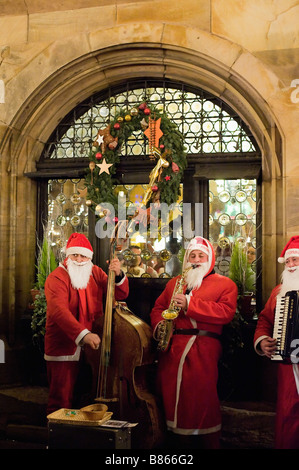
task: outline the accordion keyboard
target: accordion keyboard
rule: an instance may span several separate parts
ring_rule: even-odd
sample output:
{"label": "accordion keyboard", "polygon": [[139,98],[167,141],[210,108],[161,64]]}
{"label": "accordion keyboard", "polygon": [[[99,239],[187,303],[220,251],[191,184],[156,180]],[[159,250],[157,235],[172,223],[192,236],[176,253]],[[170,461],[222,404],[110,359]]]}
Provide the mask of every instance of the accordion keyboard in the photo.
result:
{"label": "accordion keyboard", "polygon": [[278,294],[277,298],[275,314],[273,333],[273,337],[277,340],[276,348],[275,352],[271,358],[271,360],[275,361],[282,361],[283,359],[282,352],[285,346],[286,332],[288,314],[289,302],[289,296],[279,296]]}

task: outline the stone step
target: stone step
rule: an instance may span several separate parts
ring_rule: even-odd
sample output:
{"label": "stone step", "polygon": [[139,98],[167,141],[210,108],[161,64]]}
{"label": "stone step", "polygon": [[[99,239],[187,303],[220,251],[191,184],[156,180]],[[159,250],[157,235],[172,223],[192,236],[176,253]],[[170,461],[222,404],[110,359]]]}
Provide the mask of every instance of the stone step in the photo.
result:
{"label": "stone step", "polygon": [[[44,448],[47,444],[47,429],[46,408],[48,393],[47,388],[36,386],[15,386],[0,389],[0,448]],[[222,444],[224,448],[259,449],[271,449],[274,445],[274,430],[275,414],[274,405],[261,402],[225,402],[221,404],[222,418]]]}
{"label": "stone step", "polygon": [[15,448],[42,449],[46,449],[48,444],[48,432],[47,427],[38,426],[22,424],[8,424],[6,428],[5,436],[0,441],[0,448]]}
{"label": "stone step", "polygon": [[221,405],[222,419],[222,441],[225,446],[229,447],[245,449],[274,449],[275,408],[273,404],[254,402],[246,402],[244,403],[226,403]]}

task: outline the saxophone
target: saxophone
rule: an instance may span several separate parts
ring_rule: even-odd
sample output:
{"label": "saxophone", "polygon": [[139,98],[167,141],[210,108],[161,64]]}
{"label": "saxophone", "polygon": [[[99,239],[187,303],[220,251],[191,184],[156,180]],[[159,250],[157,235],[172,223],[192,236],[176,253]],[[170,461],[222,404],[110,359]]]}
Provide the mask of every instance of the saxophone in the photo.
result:
{"label": "saxophone", "polygon": [[178,317],[180,309],[176,304],[174,300],[175,295],[183,293],[185,282],[185,277],[188,271],[195,268],[193,265],[188,268],[184,270],[180,278],[177,279],[172,295],[170,303],[168,308],[162,312],[162,316],[164,320],[157,325],[155,332],[154,339],[158,341],[157,349],[162,352],[166,351],[169,347],[174,328],[174,324],[173,321]]}

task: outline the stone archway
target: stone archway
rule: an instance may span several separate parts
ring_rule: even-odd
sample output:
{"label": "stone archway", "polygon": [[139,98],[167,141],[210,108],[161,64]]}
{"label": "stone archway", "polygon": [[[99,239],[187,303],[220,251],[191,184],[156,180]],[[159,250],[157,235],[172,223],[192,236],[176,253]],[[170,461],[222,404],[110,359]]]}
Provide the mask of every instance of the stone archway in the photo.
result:
{"label": "stone archway", "polygon": [[[264,197],[271,197],[274,202],[272,215],[268,214],[270,224],[268,233],[263,233],[263,242],[269,236],[271,248],[271,258],[276,259],[276,240],[270,235],[277,232],[281,215],[276,203],[277,194],[281,187],[281,162],[276,151],[280,136],[272,114],[264,99],[252,86],[230,67],[201,52],[173,45],[148,43],[133,43],[112,46],[90,52],[79,57],[57,70],[39,85],[31,94],[15,114],[2,142],[2,175],[6,174],[5,183],[2,187],[1,210],[2,234],[1,255],[3,266],[3,291],[2,308],[7,314],[2,328],[13,338],[18,315],[27,307],[28,294],[33,281],[35,242],[36,202],[36,183],[24,176],[24,172],[34,171],[35,165],[47,140],[59,121],[74,107],[93,93],[131,78],[155,77],[181,81],[194,86],[200,86],[227,102],[239,115],[251,129],[260,147],[263,157]],[[273,285],[275,274],[273,270],[265,276],[269,285]],[[9,261],[4,260],[7,256],[6,247],[9,247]],[[28,266],[32,266],[32,273],[28,276]]]}

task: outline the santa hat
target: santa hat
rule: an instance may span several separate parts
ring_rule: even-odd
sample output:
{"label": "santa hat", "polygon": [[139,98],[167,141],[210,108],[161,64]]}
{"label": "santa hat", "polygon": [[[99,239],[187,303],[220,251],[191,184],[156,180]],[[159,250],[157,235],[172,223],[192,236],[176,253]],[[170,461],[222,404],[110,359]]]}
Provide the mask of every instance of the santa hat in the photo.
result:
{"label": "santa hat", "polygon": [[184,257],[183,266],[183,271],[186,267],[186,265],[188,261],[190,253],[194,250],[199,250],[203,252],[208,255],[208,267],[207,274],[211,272],[214,267],[215,263],[215,254],[212,246],[210,242],[206,239],[202,237],[194,237],[189,243],[186,249]]}
{"label": "santa hat", "polygon": [[84,234],[78,233],[72,233],[67,242],[67,244],[65,250],[66,256],[68,256],[72,254],[80,254],[89,258],[92,259],[93,255],[93,250],[91,245],[89,241]]}
{"label": "santa hat", "polygon": [[292,236],[282,251],[280,257],[278,258],[278,262],[280,263],[284,263],[288,257],[299,257],[299,236]]}

